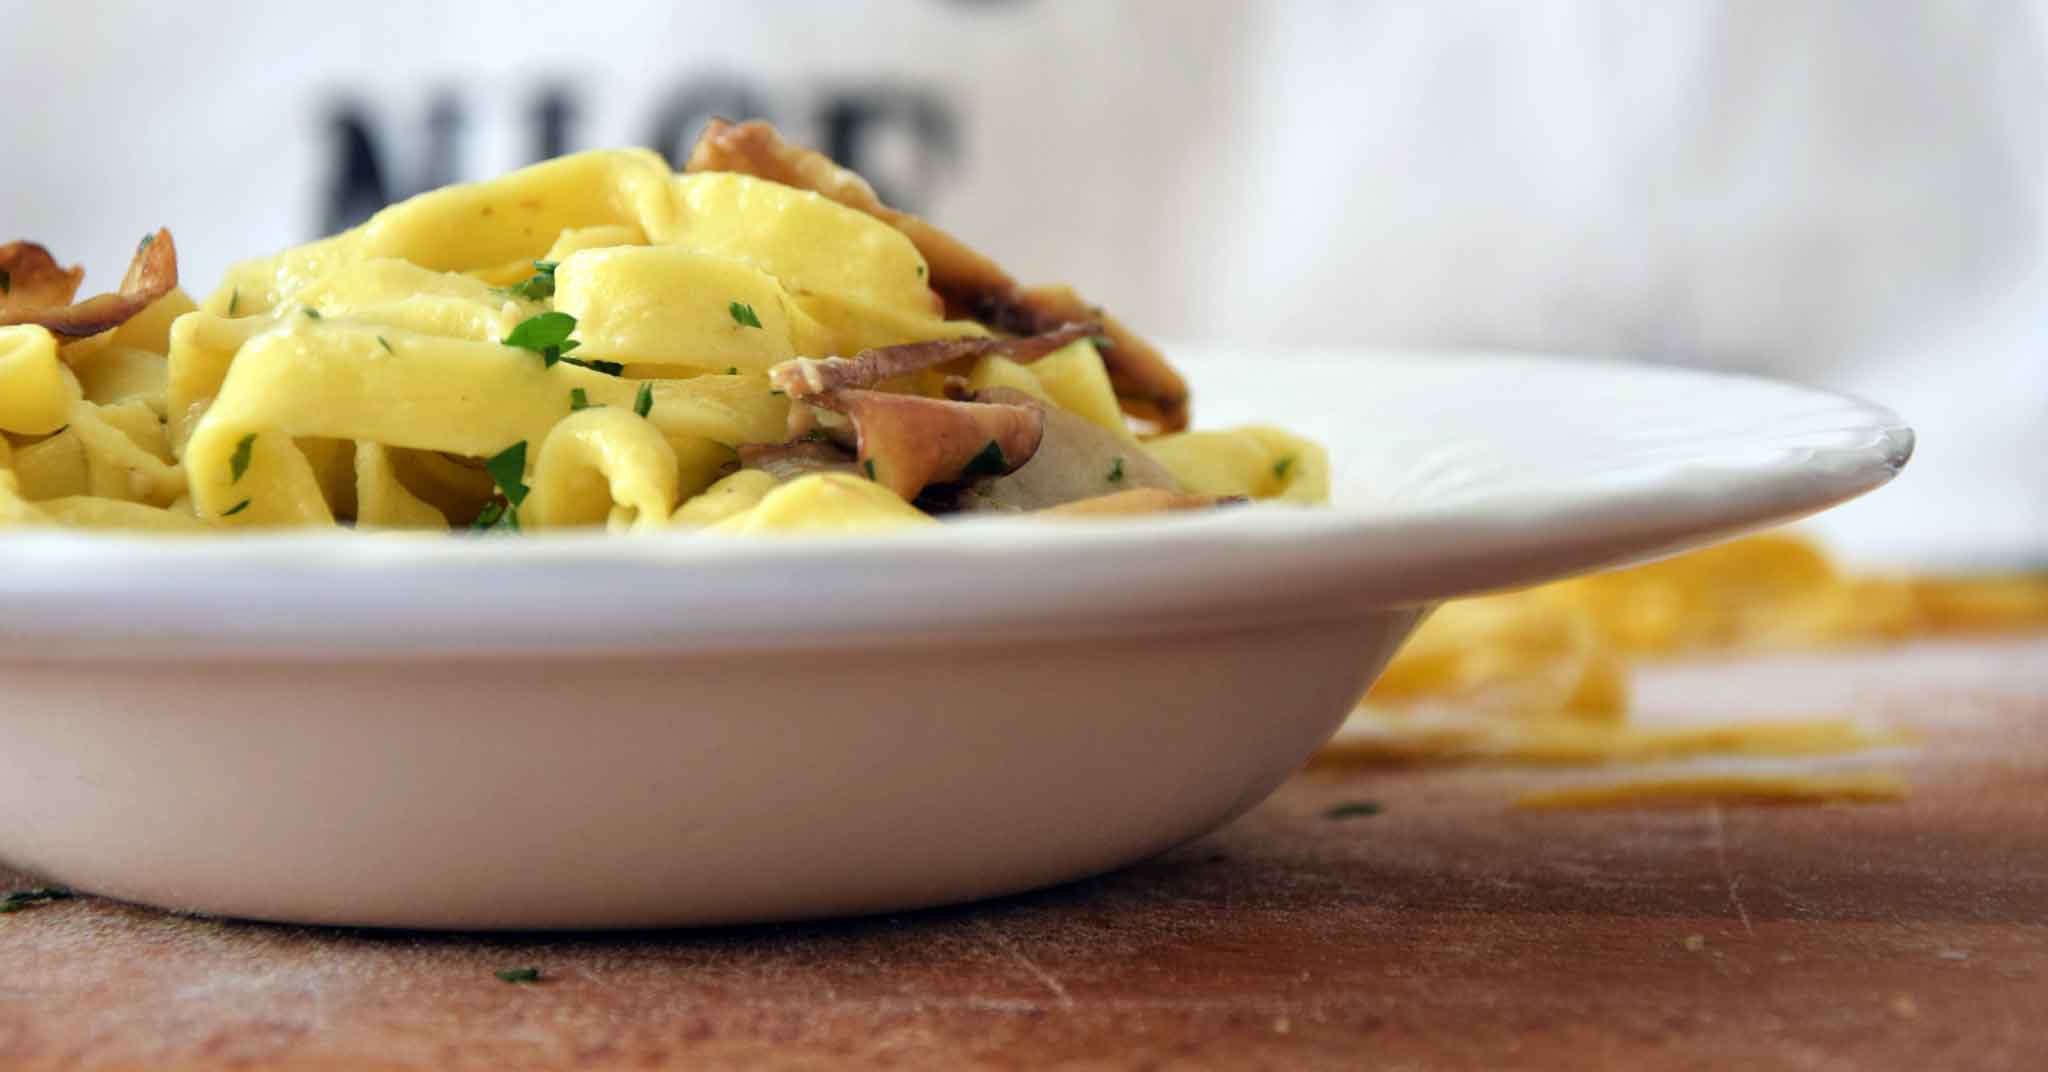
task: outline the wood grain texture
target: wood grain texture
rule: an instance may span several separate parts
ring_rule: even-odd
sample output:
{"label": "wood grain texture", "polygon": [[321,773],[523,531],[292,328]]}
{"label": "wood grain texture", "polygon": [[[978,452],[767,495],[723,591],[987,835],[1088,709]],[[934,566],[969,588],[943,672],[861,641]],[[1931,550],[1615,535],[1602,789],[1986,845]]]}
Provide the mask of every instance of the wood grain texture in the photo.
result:
{"label": "wood grain texture", "polygon": [[[1924,744],[1901,761],[1915,792],[1903,805],[1815,808],[1719,808],[1540,814],[1507,810],[1514,793],[1586,775],[1490,769],[1310,770],[1233,827],[1146,864],[1089,882],[985,905],[840,923],[659,934],[508,936],[349,932],[183,918],[85,897],[0,917],[0,1067],[591,1068],[679,1066],[1017,1068],[1069,1063],[1084,1067],[2032,1068],[2048,1050],[2048,639],[1684,666],[1651,675],[1648,699],[1667,707],[1831,705],[1928,732]],[[1328,806],[1365,798],[1385,804],[1378,815],[1328,820]],[[507,985],[492,972],[529,964],[546,973],[539,986]]]}

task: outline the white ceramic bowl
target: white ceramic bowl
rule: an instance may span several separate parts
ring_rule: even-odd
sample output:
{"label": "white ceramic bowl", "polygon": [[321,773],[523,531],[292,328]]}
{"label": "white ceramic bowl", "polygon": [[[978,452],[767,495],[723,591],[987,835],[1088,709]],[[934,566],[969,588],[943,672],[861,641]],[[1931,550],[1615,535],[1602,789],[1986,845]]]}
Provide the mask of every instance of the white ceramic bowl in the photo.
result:
{"label": "white ceramic bowl", "polygon": [[1884,483],[1908,458],[1912,436],[1888,411],[1834,395],[1749,379],[1613,364],[1489,355],[1247,354],[1183,350],[1205,425],[1255,419],[1290,426],[1327,442],[1339,477],[1332,509],[1246,508],[1197,517],[1077,524],[984,520],[891,537],[745,541],[697,536],[451,539],[336,534],[165,541],[16,533],[0,536],[0,857],[87,890],[179,909],[285,921],[444,928],[578,928],[729,923],[873,912],[981,898],[1069,880],[1133,862],[1211,830],[1257,803],[1323,743],[1429,603],[1651,556],[1817,510]]}

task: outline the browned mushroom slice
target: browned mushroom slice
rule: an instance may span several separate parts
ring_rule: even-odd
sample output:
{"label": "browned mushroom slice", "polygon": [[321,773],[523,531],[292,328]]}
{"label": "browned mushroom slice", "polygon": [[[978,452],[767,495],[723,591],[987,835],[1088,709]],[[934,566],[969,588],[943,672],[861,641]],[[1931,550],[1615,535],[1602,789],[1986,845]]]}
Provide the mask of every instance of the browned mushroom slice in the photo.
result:
{"label": "browned mushroom slice", "polygon": [[[37,324],[56,334],[74,338],[99,334],[117,327],[139,313],[178,285],[175,247],[167,228],[143,238],[117,292],[98,295],[80,302],[69,303],[83,274],[79,269],[62,270],[42,247],[20,241],[0,248],[0,267],[9,271],[7,294],[0,297],[0,324]],[[15,298],[14,262],[28,268],[35,297]]]}
{"label": "browned mushroom slice", "polygon": [[910,501],[929,485],[1007,474],[1027,462],[1036,453],[1043,434],[1044,416],[1038,407],[960,402],[847,388],[810,401],[845,414],[856,429],[858,458],[865,474]]}
{"label": "browned mushroom slice", "polygon": [[1029,363],[1101,330],[1096,323],[1070,323],[1024,338],[969,337],[894,345],[864,350],[852,359],[833,357],[819,359],[800,357],[778,364],[768,371],[772,386],[798,400],[848,388],[870,388],[888,380],[958,360],[996,354],[1021,363]]}
{"label": "browned mushroom slice", "polygon": [[1189,405],[1187,386],[1156,348],[1064,286],[1025,289],[995,262],[924,220],[884,205],[867,181],[818,152],[787,143],[770,124],[757,120],[736,124],[714,118],[693,149],[685,170],[738,172],[811,191],[890,224],[912,241],[929,265],[929,286],[943,298],[950,314],[967,316],[1019,336],[1043,334],[1067,323],[1101,320],[1111,345],[1102,354],[1111,382],[1125,411],[1167,433],[1187,426]]}
{"label": "browned mushroom slice", "polygon": [[84,275],[82,267],[63,268],[44,246],[28,241],[16,241],[0,247],[0,324],[24,323],[26,316],[69,305]]}
{"label": "browned mushroom slice", "polygon": [[761,470],[780,482],[786,482],[808,475],[833,472],[857,474],[862,470],[852,453],[831,443],[813,440],[800,440],[789,443],[742,445],[737,449],[741,468]]}
{"label": "browned mushroom slice", "polygon": [[979,402],[1040,409],[1045,426],[1038,449],[1027,463],[1006,475],[978,482],[957,497],[957,508],[964,511],[1034,511],[1133,489],[1157,490],[1178,494],[1183,490],[1167,469],[1138,447],[1085,418],[1007,388],[990,388],[972,396]]}

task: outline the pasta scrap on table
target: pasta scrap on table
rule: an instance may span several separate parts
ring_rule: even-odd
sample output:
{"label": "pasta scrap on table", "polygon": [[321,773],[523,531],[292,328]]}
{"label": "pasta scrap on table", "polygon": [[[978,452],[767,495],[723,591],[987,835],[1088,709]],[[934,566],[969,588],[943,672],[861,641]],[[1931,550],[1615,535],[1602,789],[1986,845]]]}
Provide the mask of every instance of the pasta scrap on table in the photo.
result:
{"label": "pasta scrap on table", "polygon": [[[1477,763],[1617,768],[1705,757],[1757,759],[1867,755],[1913,743],[1913,734],[1834,714],[1721,721],[1700,725],[1651,725],[1632,719],[1630,668],[1636,661],[1713,652],[1781,651],[1972,631],[2014,631],[2048,626],[2048,577],[1913,578],[1856,576],[1839,569],[1812,541],[1784,532],[1755,536],[1647,565],[1508,593],[1455,601],[1437,610],[1403,649],[1317,760],[1335,765]],[[1819,774],[1774,772],[1633,777],[1523,797],[1518,807],[1621,806],[1666,798],[1734,802],[1880,801],[1899,798],[1906,789],[1889,773]]]}

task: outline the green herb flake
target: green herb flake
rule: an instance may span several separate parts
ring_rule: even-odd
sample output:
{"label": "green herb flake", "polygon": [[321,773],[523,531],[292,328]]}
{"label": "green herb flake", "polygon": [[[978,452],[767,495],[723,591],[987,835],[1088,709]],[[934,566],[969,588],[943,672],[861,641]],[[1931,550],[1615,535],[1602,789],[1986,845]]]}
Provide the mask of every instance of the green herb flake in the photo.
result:
{"label": "green herb flake", "polygon": [[602,404],[593,405],[589,400],[586,389],[578,387],[571,390],[570,395],[570,407],[572,412],[579,411],[590,408],[601,408]]}
{"label": "green herb flake", "polygon": [[546,312],[522,321],[501,341],[503,345],[530,350],[542,355],[544,366],[551,367],[580,344],[569,338],[576,328],[576,318],[570,314],[558,312]]}
{"label": "green herb flake", "polygon": [[533,984],[541,981],[542,975],[539,968],[530,966],[497,970],[494,974],[498,980],[511,984]]}
{"label": "green herb flake", "polygon": [[11,275],[6,269],[0,269],[0,294],[7,294],[11,293]]}
{"label": "green herb flake", "polygon": [[729,313],[733,320],[741,326],[759,329],[762,325],[752,307],[745,303],[734,301],[729,304]]}
{"label": "green herb flake", "polygon": [[237,287],[231,293],[231,298],[227,310],[229,316],[234,316],[238,313],[239,299],[239,288]]}
{"label": "green herb flake", "polygon": [[156,236],[154,232],[143,236],[139,242],[137,248],[138,253],[145,251],[150,247]]}
{"label": "green herb flake", "polygon": [[556,357],[558,361],[592,370],[607,375],[617,377],[623,373],[624,366],[622,363],[600,360],[589,360],[567,357]]}
{"label": "green herb flake", "polygon": [[726,371],[726,375],[738,375],[738,370],[736,366],[730,366]]}
{"label": "green herb flake", "polygon": [[1273,466],[1273,474],[1276,479],[1285,480],[1295,461],[1295,457],[1291,455],[1286,455],[1277,460]]}
{"label": "green herb flake", "polygon": [[862,462],[862,468],[867,478],[871,481],[877,480],[875,465],[873,459],[864,459]]}
{"label": "green herb flake", "polygon": [[1351,801],[1337,804],[1327,809],[1323,814],[1326,819],[1341,820],[1380,815],[1384,810],[1382,803],[1371,801]]}
{"label": "green herb flake", "polygon": [[380,346],[388,353],[395,355],[395,351],[391,345],[385,337],[378,335],[376,340]]}
{"label": "green herb flake", "polygon": [[1114,459],[1106,479],[1112,483],[1122,482],[1125,477],[1123,456],[1119,456]]}
{"label": "green herb flake", "polygon": [[927,270],[925,265],[919,264],[916,268],[916,274],[919,279],[925,278]]}
{"label": "green herb flake", "polygon": [[991,439],[967,464],[962,471],[963,478],[971,479],[987,476],[1001,475],[1008,470],[1007,461],[999,444]]}
{"label": "green herb flake", "polygon": [[516,508],[523,502],[529,490],[523,479],[526,463],[527,441],[521,440],[485,461],[484,468],[512,507]]}
{"label": "green herb flake", "polygon": [[506,293],[530,301],[544,300],[554,296],[556,288],[555,272],[559,262],[537,260],[532,262],[536,273],[524,281],[505,288]]}
{"label": "green herb flake", "polygon": [[633,408],[636,415],[644,418],[650,414],[653,404],[653,397],[651,384],[642,382],[636,394]]}
{"label": "green herb flake", "polygon": [[482,531],[494,528],[506,515],[506,504],[501,501],[493,500],[483,507],[470,525],[473,530]]}
{"label": "green herb flake", "polygon": [[9,914],[26,909],[73,898],[75,894],[67,888],[54,886],[48,886],[16,891],[10,891],[0,898],[0,914]]}
{"label": "green herb flake", "polygon": [[1106,350],[1114,348],[1115,344],[1115,340],[1111,337],[1107,335],[1094,335],[1089,338],[1097,350]]}
{"label": "green herb flake", "polygon": [[308,307],[303,310],[306,317],[316,321],[322,319],[322,315],[318,310]]}
{"label": "green herb flake", "polygon": [[231,517],[237,515],[247,509],[251,504],[251,500],[245,498],[222,513],[221,517]]}
{"label": "green herb flake", "polygon": [[257,433],[249,433],[239,440],[230,457],[231,483],[238,483],[245,474],[251,462],[253,453],[253,445],[257,437]]}

